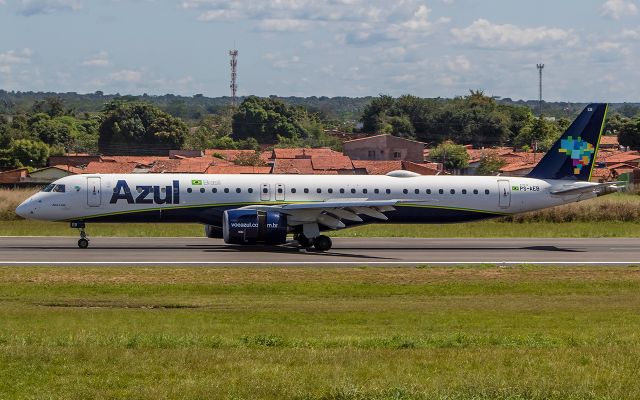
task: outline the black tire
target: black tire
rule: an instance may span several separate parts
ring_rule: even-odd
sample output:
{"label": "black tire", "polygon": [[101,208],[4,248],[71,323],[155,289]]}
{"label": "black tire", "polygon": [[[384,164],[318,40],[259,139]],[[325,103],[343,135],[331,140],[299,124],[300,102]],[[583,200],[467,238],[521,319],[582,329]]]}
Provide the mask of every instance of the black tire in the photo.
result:
{"label": "black tire", "polygon": [[82,249],[86,249],[89,245],[89,241],[86,239],[82,238],[78,240],[78,247]]}
{"label": "black tire", "polygon": [[295,239],[301,247],[306,248],[312,247],[313,246],[313,242],[308,238],[305,236],[301,234],[299,235],[297,235]]}
{"label": "black tire", "polygon": [[316,250],[322,252],[330,250],[332,246],[332,242],[330,238],[329,237],[324,235],[320,235],[314,239],[313,244]]}

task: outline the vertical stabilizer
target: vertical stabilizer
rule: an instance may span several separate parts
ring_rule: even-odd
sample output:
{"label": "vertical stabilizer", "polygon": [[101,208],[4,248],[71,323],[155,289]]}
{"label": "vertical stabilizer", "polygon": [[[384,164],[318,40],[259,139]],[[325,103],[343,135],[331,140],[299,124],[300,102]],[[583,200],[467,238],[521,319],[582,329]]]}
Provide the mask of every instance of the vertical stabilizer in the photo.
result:
{"label": "vertical stabilizer", "polygon": [[560,179],[586,181],[590,179],[605,121],[608,105],[603,103],[596,103],[588,105],[569,127],[560,138],[545,155],[538,164],[526,177],[545,179]]}

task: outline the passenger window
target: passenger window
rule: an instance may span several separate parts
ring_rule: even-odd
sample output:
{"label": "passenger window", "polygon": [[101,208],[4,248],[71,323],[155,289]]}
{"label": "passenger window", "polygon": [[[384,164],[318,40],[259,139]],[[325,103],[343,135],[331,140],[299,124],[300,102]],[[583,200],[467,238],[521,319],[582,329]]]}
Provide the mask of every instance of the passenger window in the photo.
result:
{"label": "passenger window", "polygon": [[317,188],[317,193],[322,193],[322,192],[321,188]]}
{"label": "passenger window", "polygon": [[200,193],[205,193],[205,188],[200,188]]}
{"label": "passenger window", "polygon": [[439,194],[443,194],[444,192],[444,190],[443,189],[439,189]]}
{"label": "passenger window", "polygon": [[[192,193],[192,188],[187,188],[187,192],[190,193]],[[125,190],[126,192],[126,189]]]}
{"label": "passenger window", "polygon": [[341,194],[344,194],[345,193],[345,189],[343,188],[341,188],[340,191]]}
{"label": "passenger window", "polygon": [[253,193],[253,188],[248,188],[248,193]]}
{"label": "passenger window", "polygon": [[277,193],[280,194],[284,193],[283,192],[283,188],[282,187],[278,187],[277,189]]}
{"label": "passenger window", "polygon": [[225,188],[224,191],[225,193],[229,193],[229,188]]}
{"label": "passenger window", "polygon": [[379,189],[375,189],[374,192],[375,194],[379,194]]}
{"label": "passenger window", "polygon": [[486,195],[490,194],[490,190],[488,189],[486,189],[485,192]]}
{"label": "passenger window", "polygon": [[236,188],[236,193],[241,193],[241,188]]}
{"label": "passenger window", "polygon": [[366,189],[362,189],[362,193],[365,194],[369,193],[367,192],[369,191],[365,188]]}
{"label": "passenger window", "polygon": [[420,193],[419,189],[415,189],[414,192],[415,194],[419,194]]}
{"label": "passenger window", "polygon": [[296,189],[295,188],[291,188],[291,193],[296,193]]}
{"label": "passenger window", "polygon": [[329,194],[333,193],[333,189],[331,188],[329,188],[328,191],[328,193],[331,193]]}
{"label": "passenger window", "polygon": [[390,189],[386,189],[386,194],[390,194],[391,192],[391,190]]}
{"label": "passenger window", "polygon": [[309,189],[307,188],[305,188],[304,191],[304,193],[309,193]]}
{"label": "passenger window", "polygon": [[212,188],[212,193],[217,193],[217,188]]}
{"label": "passenger window", "polygon": [[268,188],[266,187],[265,186],[262,190],[263,193],[266,194],[268,193]]}
{"label": "passenger window", "polygon": [[455,189],[451,189],[450,192],[450,194],[455,194]]}
{"label": "passenger window", "polygon": [[408,194],[408,189],[403,189],[403,193],[406,194]]}
{"label": "passenger window", "polygon": [[467,190],[465,189],[463,189],[462,192],[462,194],[467,194]]}
{"label": "passenger window", "polygon": [[474,192],[472,193],[477,195],[478,194],[478,190],[476,189],[475,189],[472,191]]}
{"label": "passenger window", "polygon": [[431,194],[431,189],[427,189],[426,192],[427,194]]}
{"label": "passenger window", "polygon": [[351,191],[352,194],[355,194],[356,193],[356,189],[354,188],[352,188]]}

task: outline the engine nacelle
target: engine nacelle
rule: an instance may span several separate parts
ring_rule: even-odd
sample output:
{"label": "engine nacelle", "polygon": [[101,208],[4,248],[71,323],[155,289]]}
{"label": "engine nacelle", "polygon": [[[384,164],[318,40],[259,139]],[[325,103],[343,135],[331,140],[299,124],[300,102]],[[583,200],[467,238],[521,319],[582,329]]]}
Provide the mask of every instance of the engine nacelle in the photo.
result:
{"label": "engine nacelle", "polygon": [[251,210],[226,210],[223,215],[223,237],[225,242],[229,244],[267,244],[276,245],[285,243],[288,229],[286,219],[286,215],[276,212],[270,212]]}
{"label": "engine nacelle", "polygon": [[205,236],[209,238],[223,238],[223,229],[224,228],[213,225],[208,225],[208,224],[204,226],[205,232]]}

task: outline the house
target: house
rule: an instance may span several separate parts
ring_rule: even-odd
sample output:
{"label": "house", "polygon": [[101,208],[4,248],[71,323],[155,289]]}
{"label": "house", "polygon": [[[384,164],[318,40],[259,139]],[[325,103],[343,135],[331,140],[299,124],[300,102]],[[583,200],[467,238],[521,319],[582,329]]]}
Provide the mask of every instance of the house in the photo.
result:
{"label": "house", "polygon": [[0,185],[5,186],[16,186],[20,184],[22,180],[28,176],[28,168],[19,168],[17,169],[0,172]]}
{"label": "house", "polygon": [[26,183],[42,185],[47,184],[64,177],[80,173],[84,173],[82,169],[68,165],[59,165],[55,166],[50,166],[31,171],[27,176],[22,179],[22,183]]}
{"label": "house", "polygon": [[416,163],[420,163],[424,162],[424,152],[425,144],[421,142],[385,134],[345,141],[343,147],[344,154],[354,160],[382,160],[389,161],[393,160],[400,161],[411,161]]}

